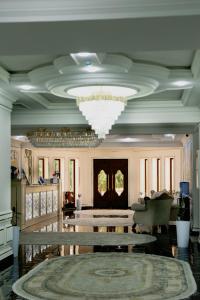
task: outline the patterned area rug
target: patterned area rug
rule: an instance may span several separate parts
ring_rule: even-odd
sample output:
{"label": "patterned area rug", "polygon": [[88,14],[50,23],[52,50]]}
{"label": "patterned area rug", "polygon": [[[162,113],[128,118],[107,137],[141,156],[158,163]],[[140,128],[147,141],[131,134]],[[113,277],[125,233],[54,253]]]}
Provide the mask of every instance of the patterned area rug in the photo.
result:
{"label": "patterned area rug", "polygon": [[87,226],[131,226],[134,224],[133,219],[134,218],[127,218],[113,217],[109,217],[93,218],[90,217],[86,218],[81,218],[69,219],[69,218],[63,221],[64,224],[72,225]]}
{"label": "patterned area rug", "polygon": [[109,245],[113,246],[117,245],[132,245],[148,243],[155,241],[156,237],[149,235],[141,234],[125,233],[119,234],[121,233],[100,233],[92,232],[90,233],[80,232],[73,233],[75,232],[39,232],[20,232],[20,244],[25,244],[44,245],[49,244],[54,245],[78,245],[87,246],[100,245],[105,246]]}
{"label": "patterned area rug", "polygon": [[88,209],[90,210],[86,210],[74,211],[75,216],[76,215],[83,216],[83,215],[96,216],[132,216],[134,215],[134,211],[132,210],[112,209]]}
{"label": "patterned area rug", "polygon": [[196,291],[196,285],[188,263],[171,258],[145,254],[113,253],[98,253],[94,254],[89,254],[74,256],[61,257],[45,261],[21,278],[14,284],[13,289],[15,293],[29,300],[42,300],[40,299],[53,300],[61,299],[70,300],[81,300],[85,299],[90,300],[115,299],[126,300],[175,300],[187,298]]}

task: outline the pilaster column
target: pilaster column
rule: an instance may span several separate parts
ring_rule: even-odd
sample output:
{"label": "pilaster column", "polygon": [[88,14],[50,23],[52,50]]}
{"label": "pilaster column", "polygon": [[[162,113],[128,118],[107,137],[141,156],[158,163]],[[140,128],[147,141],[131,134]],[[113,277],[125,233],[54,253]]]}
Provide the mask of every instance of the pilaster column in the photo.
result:
{"label": "pilaster column", "polygon": [[200,230],[200,124],[198,124],[193,134],[193,161],[192,188],[192,226],[194,230]]}
{"label": "pilaster column", "polygon": [[11,207],[11,192],[10,155],[11,149],[10,151],[11,135],[11,117],[12,103],[14,100],[5,92],[0,89],[0,261],[9,256],[13,254],[11,245],[12,237],[12,229],[11,220],[12,216]]}

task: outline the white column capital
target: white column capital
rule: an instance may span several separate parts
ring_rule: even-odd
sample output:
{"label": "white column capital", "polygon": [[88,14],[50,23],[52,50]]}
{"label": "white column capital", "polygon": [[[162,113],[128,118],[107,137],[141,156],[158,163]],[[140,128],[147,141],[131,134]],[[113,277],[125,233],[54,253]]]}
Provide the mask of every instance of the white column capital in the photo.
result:
{"label": "white column capital", "polygon": [[4,109],[9,110],[11,111],[12,109],[12,105],[17,99],[17,98],[13,93],[9,92],[5,89],[0,86],[0,107]]}
{"label": "white column capital", "polygon": [[13,94],[15,93],[9,90],[10,86],[9,88],[10,77],[10,73],[5,70],[5,69],[0,66],[0,107],[11,111],[12,109],[12,104],[17,100],[17,96]]}

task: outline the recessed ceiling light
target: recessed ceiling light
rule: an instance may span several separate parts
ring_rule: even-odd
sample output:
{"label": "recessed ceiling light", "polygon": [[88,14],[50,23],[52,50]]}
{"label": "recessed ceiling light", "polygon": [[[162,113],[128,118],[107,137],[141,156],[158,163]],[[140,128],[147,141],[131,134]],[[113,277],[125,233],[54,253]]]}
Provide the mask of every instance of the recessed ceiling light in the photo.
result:
{"label": "recessed ceiling light", "polygon": [[177,80],[179,81],[175,81],[173,84],[179,87],[183,87],[188,85],[189,83],[190,85],[190,82],[185,80]]}
{"label": "recessed ceiling light", "polygon": [[28,142],[28,138],[26,136],[20,135],[18,136],[12,136],[13,139],[26,142],[27,140]]}
{"label": "recessed ceiling light", "polygon": [[175,138],[175,134],[165,134],[163,135],[167,138],[174,139]]}
{"label": "recessed ceiling light", "polygon": [[23,84],[25,85],[21,85],[18,87],[22,90],[23,90],[27,91],[32,89],[32,86],[27,84]]}
{"label": "recessed ceiling light", "polygon": [[141,140],[138,138],[132,138],[128,137],[126,138],[122,138],[118,140],[118,141],[126,143],[138,142]]}
{"label": "recessed ceiling light", "polygon": [[86,65],[84,68],[84,70],[88,71],[86,72],[92,72],[90,73],[98,71],[101,69],[99,67],[91,64],[90,65]]}
{"label": "recessed ceiling light", "polygon": [[93,53],[85,52],[81,52],[76,54],[80,57],[84,57],[83,58],[91,56]]}

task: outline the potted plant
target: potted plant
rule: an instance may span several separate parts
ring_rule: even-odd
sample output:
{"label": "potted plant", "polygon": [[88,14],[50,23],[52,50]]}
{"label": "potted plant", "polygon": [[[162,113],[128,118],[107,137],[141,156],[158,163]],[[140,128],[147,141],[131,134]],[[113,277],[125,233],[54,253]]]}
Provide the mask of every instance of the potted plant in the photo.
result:
{"label": "potted plant", "polygon": [[178,247],[183,248],[187,248],[189,244],[190,226],[190,197],[188,196],[183,197],[179,198],[179,208],[177,216],[176,226],[177,236],[177,243]]}

